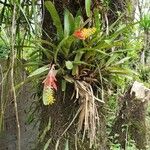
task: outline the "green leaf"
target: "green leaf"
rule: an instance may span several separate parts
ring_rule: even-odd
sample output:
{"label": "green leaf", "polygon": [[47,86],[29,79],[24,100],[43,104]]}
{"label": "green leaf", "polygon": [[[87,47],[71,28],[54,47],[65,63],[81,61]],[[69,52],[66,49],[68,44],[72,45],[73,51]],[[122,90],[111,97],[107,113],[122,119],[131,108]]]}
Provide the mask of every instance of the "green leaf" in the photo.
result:
{"label": "green leaf", "polygon": [[29,21],[28,16],[27,16],[25,11],[23,9],[21,5],[16,1],[16,3],[18,6],[24,17],[26,21],[30,28],[32,28],[31,23]]}
{"label": "green leaf", "polygon": [[110,39],[106,39],[105,41],[104,39],[105,43],[107,43],[109,45],[111,45],[112,41]]}
{"label": "green leaf", "polygon": [[66,79],[64,80],[70,83],[73,83],[74,82],[73,78],[72,78],[67,75],[66,75],[62,78]]}
{"label": "green leaf", "polygon": [[123,33],[127,30],[128,30],[132,27],[138,23],[139,22],[133,22],[135,23],[130,23],[126,25],[127,24],[123,24],[116,28],[118,29],[111,35],[110,36],[109,38],[112,40],[116,39],[119,35]]}
{"label": "green leaf", "polygon": [[131,57],[126,57],[120,60],[113,65],[116,65],[123,64],[124,62],[129,60]]}
{"label": "green leaf", "polygon": [[76,39],[72,34],[71,36],[70,36],[66,39],[62,45],[62,50],[65,56],[66,56],[67,58],[68,54],[72,53],[70,51],[71,49],[70,48],[72,44]]}
{"label": "green leaf", "polygon": [[57,34],[61,40],[63,37],[63,30],[60,18],[54,5],[51,1],[46,1],[45,4],[45,6],[50,13],[55,26],[56,26],[57,30]]}
{"label": "green leaf", "polygon": [[32,41],[30,41],[36,43],[34,44],[40,43],[38,44],[40,47],[41,43],[44,44],[45,44],[52,47],[54,49],[56,49],[56,45],[49,41],[41,39],[35,39]]}
{"label": "green leaf", "polygon": [[57,58],[58,54],[61,49],[61,47],[64,45],[65,41],[69,38],[67,37],[62,40],[61,41],[58,45],[54,55],[54,60],[56,65],[57,63]]}
{"label": "green leaf", "polygon": [[49,70],[49,69],[48,65],[46,65],[44,66],[40,68],[39,68],[30,74],[28,77],[29,78],[39,75],[43,73],[48,70]]}
{"label": "green leaf", "polygon": [[90,17],[91,12],[90,8],[91,6],[91,0],[85,0],[85,7],[87,16]]}
{"label": "green leaf", "polygon": [[73,33],[75,25],[74,21],[74,17],[73,16],[69,11],[69,10],[66,9],[64,15],[64,35],[65,37],[68,36]]}
{"label": "green leaf", "polygon": [[60,54],[65,56],[66,57],[67,57],[70,49],[71,44],[72,46],[73,41],[77,40],[76,39],[72,34],[71,36],[63,38],[59,44],[58,45],[54,54],[54,60],[57,65],[57,58],[59,52]]}
{"label": "green leaf", "polygon": [[44,146],[44,150],[47,150],[48,149],[50,142],[51,144],[52,139],[50,138],[46,143]]}
{"label": "green leaf", "polygon": [[75,18],[75,29],[79,29],[83,23],[83,17],[79,16],[78,16],[76,17]]}
{"label": "green leaf", "polygon": [[70,61],[66,61],[65,64],[66,64],[66,68],[70,70],[73,68],[73,63]]}
{"label": "green leaf", "polygon": [[80,51],[76,54],[74,61],[80,61],[81,58],[84,52]]}
{"label": "green leaf", "polygon": [[80,49],[79,49],[75,52],[82,52],[90,51],[93,52],[91,51],[96,52],[106,55],[110,56],[108,55],[110,54],[105,53],[104,51],[100,50],[100,48],[82,48]]}
{"label": "green leaf", "polygon": [[130,69],[123,68],[117,67],[108,67],[107,69],[110,73],[117,74],[127,75],[131,76],[135,75],[138,76],[138,73]]}
{"label": "green leaf", "polygon": [[107,62],[105,64],[106,67],[111,66],[109,65],[113,64],[116,59],[116,57],[117,59],[119,55],[117,53],[112,55],[111,55]]}
{"label": "green leaf", "polygon": [[69,150],[69,142],[67,138],[65,145],[65,150]]}
{"label": "green leaf", "polygon": [[39,138],[39,142],[40,140],[42,142],[44,139],[47,133],[51,128],[51,118],[49,117],[48,123],[46,127],[45,127],[43,131],[42,129],[42,132]]}
{"label": "green leaf", "polygon": [[95,22],[95,26],[97,30],[98,31],[99,31],[101,27],[100,16],[99,10],[97,8],[95,9],[94,10],[94,16]]}
{"label": "green leaf", "polygon": [[94,68],[94,65],[87,63],[83,61],[74,61],[73,64],[77,65],[81,65],[82,64],[87,66],[91,66],[92,67],[93,66]]}
{"label": "green leaf", "polygon": [[95,48],[102,49],[109,49],[115,46],[115,47],[119,47],[122,46],[123,42],[124,41],[118,41],[120,40],[113,41],[113,39],[108,39],[106,40],[101,40]]}
{"label": "green leaf", "polygon": [[143,28],[145,28],[143,29],[148,31],[150,28],[150,14],[146,14],[142,17],[144,18],[141,18],[140,22],[140,26]]}
{"label": "green leaf", "polygon": [[67,91],[66,90],[66,80],[62,79],[61,86],[63,92]]}
{"label": "green leaf", "polygon": [[114,30],[114,28],[125,15],[125,13],[122,13],[114,23],[110,25],[109,30],[110,32],[113,28]]}
{"label": "green leaf", "polygon": [[[81,58],[84,52],[79,51],[76,55],[74,61],[80,61]],[[72,75],[74,75],[78,74],[78,69],[79,71],[78,65],[74,65],[72,72]]]}

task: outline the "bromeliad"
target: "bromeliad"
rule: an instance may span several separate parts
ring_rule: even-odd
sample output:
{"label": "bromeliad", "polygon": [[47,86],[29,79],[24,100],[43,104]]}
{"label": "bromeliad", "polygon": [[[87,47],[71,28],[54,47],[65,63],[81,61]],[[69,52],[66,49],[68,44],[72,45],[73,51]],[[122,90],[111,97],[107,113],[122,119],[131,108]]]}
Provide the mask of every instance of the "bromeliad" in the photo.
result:
{"label": "bromeliad", "polygon": [[58,91],[57,90],[57,86],[56,81],[57,83],[56,75],[57,71],[55,69],[55,65],[53,64],[46,78],[43,82],[44,83],[43,94],[43,101],[44,105],[48,105],[53,104],[55,100],[54,95],[54,90]]}
{"label": "bromeliad", "polygon": [[84,28],[76,30],[73,35],[78,38],[84,40],[86,39],[92,35],[96,32],[96,28],[94,27],[92,28]]}

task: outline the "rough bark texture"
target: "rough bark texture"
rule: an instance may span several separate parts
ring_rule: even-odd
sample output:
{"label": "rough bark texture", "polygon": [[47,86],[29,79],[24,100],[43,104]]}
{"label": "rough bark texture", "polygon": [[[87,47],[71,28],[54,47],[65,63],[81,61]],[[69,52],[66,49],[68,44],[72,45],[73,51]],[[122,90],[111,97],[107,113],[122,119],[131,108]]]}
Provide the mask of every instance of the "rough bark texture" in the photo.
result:
{"label": "rough bark texture", "polygon": [[118,16],[117,12],[121,12],[121,13],[125,12],[126,5],[125,4],[125,0],[111,0],[109,3],[109,8],[110,8],[108,12],[108,19],[111,25],[114,21],[116,21],[117,20]]}
{"label": "rough bark texture", "polygon": [[135,95],[131,95],[130,90],[130,88],[126,93],[124,97],[121,98],[122,103],[122,107],[120,109],[119,114],[112,128],[112,131],[110,135],[111,136],[113,137],[113,142],[116,143],[120,143],[122,148],[125,149],[126,149],[126,143],[128,139],[129,136],[134,140],[138,149],[142,149],[145,150],[146,148],[147,142],[146,131],[147,133],[146,126],[146,113],[147,101],[143,102],[144,101],[135,98]]}
{"label": "rough bark texture", "polygon": [[[68,126],[74,117],[76,112],[77,112],[78,106],[71,97],[74,91],[73,87],[71,85],[67,85],[66,97],[63,100],[63,93],[60,86],[56,94],[56,102],[51,106],[41,106],[42,109],[41,116],[40,132],[42,132],[47,125],[48,123],[49,118],[51,118],[51,127],[50,129],[47,133],[44,139],[41,143],[38,144],[37,149],[41,150],[49,139],[52,139],[51,144],[50,142],[49,148],[53,150],[55,148],[57,141],[61,136],[64,131]],[[76,149],[76,143],[79,150],[86,150],[90,149],[88,140],[85,140],[84,143],[80,141],[81,136],[79,133],[78,137],[79,138],[75,140],[75,136],[77,127],[76,125],[77,121],[76,119],[75,121],[66,134],[61,139],[59,143],[58,149],[60,150],[64,149],[65,145],[66,139],[69,139],[69,148],[72,150]],[[82,7],[82,12],[85,16],[84,1],[73,1],[75,0],[66,1],[54,0],[54,3],[57,10],[58,11],[61,18],[63,21],[63,11],[66,6],[73,14],[74,15],[76,15],[78,9]],[[49,13],[45,8],[43,12],[43,28],[50,37],[55,41],[54,36],[55,31],[55,27],[54,27]],[[99,139],[100,145],[97,149],[98,150],[106,150],[106,134],[105,129],[106,129],[104,116],[101,113],[100,120],[100,125],[99,129],[100,135]],[[43,39],[45,40],[49,40],[48,36],[43,32]],[[61,83],[61,79],[60,77],[59,81],[58,85],[60,85],[59,83]],[[43,45],[43,47],[48,48],[47,45]]]}
{"label": "rough bark texture", "polygon": [[[60,81],[58,84],[59,88],[56,94],[55,100],[56,99],[55,103],[51,106],[46,106],[48,107],[42,106],[41,105],[42,110],[41,115],[40,132],[42,132],[47,125],[48,123],[49,117],[51,120],[51,126],[50,131],[48,131],[43,141],[38,144],[37,149],[41,150],[44,146],[46,144],[47,140],[51,138],[52,140],[49,147],[52,149],[54,149],[58,139],[59,139],[64,131],[70,123],[73,115],[74,103],[72,99],[71,101],[72,92],[73,94],[73,89],[70,85],[67,92],[66,91],[66,96],[64,99],[64,94],[61,90],[61,87],[59,86],[61,83],[61,78]],[[50,36],[54,42],[55,40],[55,35],[56,31],[49,13],[45,7],[44,6],[43,15],[43,30],[44,30],[42,38],[45,40],[49,41],[50,39],[47,37]],[[66,1],[55,0],[53,1],[58,12],[60,16],[62,23],[63,21],[63,11],[66,3],[67,5],[74,14],[76,9],[75,5],[76,6],[79,7],[79,5],[74,1],[73,1],[69,3]],[[60,140],[59,144],[58,149],[64,149],[65,142],[66,142],[65,138],[67,139],[69,135],[70,138],[75,134],[71,127],[70,129],[64,137]],[[43,47],[48,48],[48,46],[47,45],[43,45]],[[69,141],[69,145],[71,142],[72,141]],[[45,56],[42,58],[45,59]],[[75,137],[71,138],[73,139]],[[69,133],[70,131],[70,135]]]}
{"label": "rough bark texture", "polygon": [[[55,98],[57,98],[56,99],[55,103],[51,106],[46,106],[48,107],[42,106],[41,118],[40,131],[43,132],[48,123],[50,117],[51,124],[50,129],[47,133],[44,139],[44,141],[38,145],[37,149],[41,150],[46,143],[48,139],[52,139],[52,143],[51,141],[49,148],[54,149],[58,139],[60,138],[62,134],[68,126],[70,124],[73,114],[74,103],[72,99],[71,101],[72,92],[72,87],[68,88],[67,94],[65,100],[62,91],[61,93],[61,88],[59,88]],[[70,128],[63,138],[61,138],[59,144],[59,148],[60,150],[64,148],[65,142],[65,137],[67,140],[68,136],[71,140],[71,135],[72,137],[75,133],[73,129],[72,131],[73,128]],[[69,141],[69,144],[71,144],[71,141]]]}
{"label": "rough bark texture", "polygon": [[[61,92],[61,88],[59,88],[57,94],[56,98],[56,102],[51,106],[46,107],[44,106],[41,107],[42,109],[41,117],[40,132],[42,132],[48,123],[49,117],[51,118],[51,127],[50,131],[47,132],[46,137],[45,137],[43,142],[39,144],[37,149],[42,149],[48,139],[52,139],[52,143],[51,141],[49,148],[54,149],[55,146],[57,141],[63,132],[69,124],[73,118],[73,117],[78,106],[73,102],[75,101],[71,100],[71,96],[73,92],[73,87],[69,86],[67,86],[66,98],[63,101],[63,93]],[[78,9],[81,8],[83,16],[84,16],[86,21],[86,19],[84,1],[82,0],[77,1],[71,0],[69,1],[65,0],[61,1],[59,0],[55,0],[53,1],[60,16],[62,21],[63,21],[63,11],[66,6],[74,15],[75,15]],[[117,18],[117,11],[124,12],[125,10],[125,4],[123,0],[121,1],[117,0],[117,1],[112,0],[114,1],[111,1],[110,6],[111,11],[109,13],[108,17],[110,24],[114,22]],[[49,13],[45,8],[43,12],[43,28],[46,33],[51,37],[54,42],[55,38],[54,33],[56,32],[52,22],[52,20]],[[101,150],[107,150],[106,143],[106,132],[105,119],[103,115],[104,114],[101,114],[100,119],[100,128],[99,130],[100,134],[99,141],[99,145],[101,145],[94,149]],[[65,138],[69,139],[70,149],[73,150],[75,149],[75,139],[74,135],[75,133],[76,125],[74,124],[62,139],[60,140],[59,147],[60,150],[64,149]],[[83,149],[87,150],[89,149],[88,144],[88,140],[84,141],[84,146],[80,139],[77,140],[78,149],[85,150]],[[96,4],[101,5],[101,1],[97,0],[93,1],[93,7],[96,7]],[[43,32],[43,39],[45,40],[49,40],[48,36]],[[47,45],[43,45],[43,47],[48,48]],[[60,81],[61,83],[61,78]]]}
{"label": "rough bark texture", "polygon": [[[9,74],[7,80],[4,80],[0,87],[0,93],[1,97],[0,102],[0,114],[2,111],[2,106],[1,104],[5,103],[4,120],[2,132],[0,134],[0,150],[17,150],[17,126],[15,114],[13,98],[12,99],[10,84],[10,77]],[[30,108],[31,105],[35,99],[32,96],[34,92],[33,88],[30,83],[28,83],[21,87],[17,93],[17,99],[18,105],[19,117],[21,133],[21,150],[30,150],[34,148],[35,147],[38,135],[38,123],[34,126],[35,121],[33,124],[29,124],[27,120],[28,120]],[[27,76],[25,71],[19,68],[15,73],[16,77],[16,82],[19,83]],[[0,63],[5,71],[7,65],[5,61],[1,62],[0,60]],[[1,81],[1,76],[0,74],[0,83]],[[3,93],[2,90],[2,85],[3,87]]]}

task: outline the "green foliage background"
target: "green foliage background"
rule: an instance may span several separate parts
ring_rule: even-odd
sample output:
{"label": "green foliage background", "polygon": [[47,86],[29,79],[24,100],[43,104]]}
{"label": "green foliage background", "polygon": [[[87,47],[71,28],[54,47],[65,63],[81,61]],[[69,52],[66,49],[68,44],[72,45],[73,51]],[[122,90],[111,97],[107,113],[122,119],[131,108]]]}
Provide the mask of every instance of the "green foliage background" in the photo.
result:
{"label": "green foliage background", "polygon": [[[90,10],[91,4],[91,0],[86,0],[85,3],[86,14],[89,19],[85,20],[80,12],[74,17],[68,9],[64,9],[64,18],[62,23],[58,13],[53,3],[49,1],[45,1],[45,6],[50,14],[57,31],[55,34],[55,40],[49,37],[49,41],[46,41],[41,38],[43,33],[41,22],[41,9],[39,3],[36,1],[31,1],[28,5],[23,1],[10,1],[8,5],[13,5],[16,3],[16,31],[15,45],[16,57],[15,62],[19,65],[15,65],[15,70],[18,67],[23,67],[28,72],[29,76],[25,80],[18,84],[15,84],[16,90],[22,85],[27,82],[33,80],[33,85],[38,88],[38,83],[42,81],[49,69],[48,65],[53,61],[57,66],[58,74],[62,79],[62,90],[65,93],[67,84],[74,84],[74,80],[83,80],[82,75],[82,71],[87,70],[93,73],[90,80],[96,80],[96,82],[92,83],[96,88],[100,99],[104,100],[108,100],[106,107],[108,111],[107,119],[108,133],[109,134],[113,121],[119,108],[117,100],[135,80],[142,82],[149,87],[150,79],[149,80],[150,74],[149,64],[141,65],[140,56],[143,46],[144,41],[142,35],[136,35],[137,30],[144,30],[145,32],[149,32],[150,23],[150,19],[149,15],[145,15],[138,22],[130,21],[124,22],[123,17],[126,15],[118,13],[118,20],[108,27],[109,35],[106,31],[105,21],[100,11],[95,7],[93,15]],[[0,59],[10,60],[12,54],[11,50],[11,31],[12,33],[11,25],[13,17],[13,11],[4,4],[1,8],[1,13],[0,52]],[[96,33],[84,41],[74,37],[73,34],[77,29],[84,28],[86,25],[87,28],[94,27],[97,29]],[[128,146],[134,150],[134,141],[128,141]],[[111,147],[116,150],[119,149],[119,145],[115,145],[111,143]],[[65,150],[68,150],[68,142],[67,140]],[[47,49],[41,45],[47,44],[48,49]],[[46,150],[50,141],[45,146]],[[42,57],[44,53],[45,59],[44,61]],[[108,4],[109,0],[105,3]],[[4,72],[5,75],[7,72]]]}

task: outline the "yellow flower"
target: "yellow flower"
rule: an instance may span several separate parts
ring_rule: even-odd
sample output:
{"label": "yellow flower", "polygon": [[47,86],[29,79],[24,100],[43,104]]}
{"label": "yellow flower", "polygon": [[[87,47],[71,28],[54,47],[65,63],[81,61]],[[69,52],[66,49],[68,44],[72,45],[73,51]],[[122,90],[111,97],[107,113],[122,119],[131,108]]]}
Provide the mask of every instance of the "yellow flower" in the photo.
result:
{"label": "yellow flower", "polygon": [[53,104],[55,100],[54,96],[54,92],[52,88],[50,87],[44,87],[43,92],[43,104],[45,105],[49,105]]}
{"label": "yellow flower", "polygon": [[43,82],[44,83],[43,94],[43,104],[45,105],[49,105],[53,104],[55,100],[54,95],[54,90],[57,91],[57,86],[56,81],[57,83],[56,75],[57,71],[55,70],[55,66],[53,63],[52,67],[51,67],[49,72],[46,78]]}
{"label": "yellow flower", "polygon": [[84,40],[91,36],[92,35],[96,32],[96,28],[94,27],[92,28],[86,28],[80,29],[75,31],[73,35],[78,38]]}

